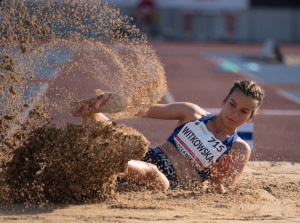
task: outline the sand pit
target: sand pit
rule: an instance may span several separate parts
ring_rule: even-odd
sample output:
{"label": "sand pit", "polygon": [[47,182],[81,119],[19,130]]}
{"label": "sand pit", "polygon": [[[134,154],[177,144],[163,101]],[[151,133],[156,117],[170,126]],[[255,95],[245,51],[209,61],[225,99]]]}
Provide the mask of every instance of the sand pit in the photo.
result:
{"label": "sand pit", "polygon": [[[49,106],[59,114],[62,106],[72,99],[80,99],[83,94],[94,94],[96,88],[121,93],[129,100],[130,106],[126,111],[110,116],[115,119],[129,117],[143,111],[162,97],[166,90],[164,84],[165,80],[163,68],[152,49],[148,47],[139,33],[132,28],[134,38],[126,38],[123,28],[114,29],[114,42],[105,40],[100,42],[87,38],[80,32],[72,32],[70,36],[54,34],[51,26],[34,26],[36,20],[23,18],[21,23],[14,19],[12,10],[10,22],[23,24],[16,30],[23,28],[38,34],[36,39],[27,39],[28,35],[18,36],[21,32],[15,32],[17,38],[2,39],[6,52],[12,52],[17,47],[25,57],[25,62],[32,63],[32,57],[46,56],[40,50],[49,47],[71,47],[74,56],[66,62],[72,66],[61,66],[62,75],[56,79],[62,84],[64,80],[73,81],[71,89],[61,85],[51,85],[52,97],[57,97],[55,103],[49,105],[47,99],[41,101],[30,113],[26,122],[12,122],[19,112],[30,105],[23,103],[21,95],[24,89],[19,88],[20,83],[31,81],[29,73],[20,72],[27,64],[19,64],[2,54],[1,80],[5,80],[1,86],[1,93],[8,88],[7,103],[11,105],[18,101],[19,107],[7,106],[7,113],[1,113],[1,132],[5,130],[1,144],[0,222],[212,222],[300,222],[299,188],[300,184],[299,164],[283,162],[250,162],[247,167],[236,189],[222,195],[214,193],[207,183],[198,188],[162,192],[148,191],[143,187],[115,182],[117,174],[126,171],[126,162],[131,159],[142,157],[149,143],[145,137],[133,129],[120,124],[107,127],[97,124],[84,125],[64,122],[58,127],[51,124],[51,113],[47,113]],[[72,18],[69,22],[74,25],[79,24],[84,11],[97,12],[87,6],[82,8],[82,15],[77,15],[63,5],[62,11],[49,17],[45,16],[44,20],[59,18],[64,12]],[[118,12],[106,7],[99,16],[105,18],[108,14],[119,17]],[[16,124],[20,124],[21,130],[14,135],[8,130],[14,129]],[[125,148],[119,155],[115,146],[120,145]],[[11,32],[11,27],[6,27],[5,32]],[[79,83],[81,87],[75,90],[74,86]],[[25,7],[21,6],[20,10],[26,12]],[[108,24],[104,30],[111,30]],[[84,37],[81,42],[79,37]]]}
{"label": "sand pit", "polygon": [[71,205],[50,205],[42,207],[31,207],[27,208],[23,205],[5,205],[1,207],[0,222],[109,222],[216,222],[276,222],[280,223],[299,222],[300,218],[299,210],[300,206],[299,198],[300,178],[299,172],[300,164],[283,162],[250,162],[247,167],[237,188],[232,192],[221,195],[211,192],[208,184],[197,190],[176,190],[164,192],[152,192],[141,189],[137,190],[122,190],[117,192],[114,199],[101,203],[93,204]]}
{"label": "sand pit", "polygon": [[102,123],[91,122],[87,122],[81,125],[68,124],[66,128],[62,129],[54,126],[43,126],[32,131],[26,143],[13,151],[11,160],[4,165],[2,177],[4,183],[2,195],[2,201],[17,203],[38,204],[42,205],[46,203],[81,203],[102,201],[113,196],[114,192],[114,185],[118,174],[126,171],[128,161],[143,157],[148,147],[149,143],[145,137],[133,129],[120,124],[103,125]]}

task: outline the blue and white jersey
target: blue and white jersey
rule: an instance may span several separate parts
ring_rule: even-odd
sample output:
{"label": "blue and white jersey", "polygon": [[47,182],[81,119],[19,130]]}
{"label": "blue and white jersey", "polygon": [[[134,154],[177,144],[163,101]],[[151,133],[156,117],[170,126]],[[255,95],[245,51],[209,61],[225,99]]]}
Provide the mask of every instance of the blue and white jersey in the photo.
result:
{"label": "blue and white jersey", "polygon": [[215,137],[206,127],[207,121],[217,115],[214,114],[210,114],[199,119],[182,125],[175,128],[172,134],[167,140],[173,144],[180,152],[184,156],[185,156],[198,171],[199,172],[208,167],[213,160],[217,162],[223,154],[227,154],[235,141],[238,137],[237,133],[235,133],[222,142]]}

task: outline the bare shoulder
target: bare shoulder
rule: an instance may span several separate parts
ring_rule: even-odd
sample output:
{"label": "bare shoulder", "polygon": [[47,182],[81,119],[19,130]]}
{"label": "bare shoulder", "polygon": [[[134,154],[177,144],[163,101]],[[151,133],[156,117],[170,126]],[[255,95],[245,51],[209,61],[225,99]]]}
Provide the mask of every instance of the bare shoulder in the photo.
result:
{"label": "bare shoulder", "polygon": [[249,160],[251,152],[251,150],[248,144],[243,140],[239,137],[232,146],[229,154],[231,155],[233,162],[229,173],[225,180],[224,185],[229,188],[233,188],[237,185],[238,180],[247,164]]}
{"label": "bare shoulder", "polygon": [[251,149],[249,145],[242,139],[239,136],[238,138],[233,145],[231,149],[232,153],[236,154],[237,155],[242,155],[248,157],[249,157],[251,153]]}

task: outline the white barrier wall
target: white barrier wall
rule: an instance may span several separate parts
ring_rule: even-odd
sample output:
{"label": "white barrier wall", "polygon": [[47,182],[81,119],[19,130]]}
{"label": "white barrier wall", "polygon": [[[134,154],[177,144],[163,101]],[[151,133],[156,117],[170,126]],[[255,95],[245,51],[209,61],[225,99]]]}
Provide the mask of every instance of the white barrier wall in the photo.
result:
{"label": "white barrier wall", "polygon": [[255,41],[260,41],[266,38],[272,38],[277,40],[281,42],[286,42],[293,41],[293,36],[295,36],[293,32],[298,27],[295,27],[294,20],[296,18],[293,11],[286,9],[257,9],[250,12],[250,17],[254,21],[250,21],[251,27],[249,27],[250,35],[252,32],[251,38]]}
{"label": "white barrier wall", "polygon": [[[289,42],[300,43],[300,9],[284,9],[276,8],[272,9],[264,8],[256,8],[242,11],[224,12],[213,12],[176,8],[164,9],[157,9],[158,16],[157,25],[156,23],[157,32],[156,37],[179,40],[210,41],[216,41],[229,40],[241,42],[262,42],[269,38],[272,38],[279,42]],[[135,17],[136,10],[134,8],[123,10],[121,7],[121,13],[127,14],[131,16]]]}
{"label": "white barrier wall", "polygon": [[194,40],[207,41],[229,40],[243,42],[261,42],[269,38],[272,38],[279,42],[300,42],[300,10],[278,9],[253,9],[251,10],[238,12],[213,14],[210,15],[199,12],[195,14],[193,28],[194,35],[191,35]]}
{"label": "white barrier wall", "polygon": [[294,26],[296,27],[295,31],[295,35],[294,39],[295,37],[295,42],[300,42],[300,27],[299,29],[300,25],[300,9],[299,9],[294,12],[295,16],[295,24]]}

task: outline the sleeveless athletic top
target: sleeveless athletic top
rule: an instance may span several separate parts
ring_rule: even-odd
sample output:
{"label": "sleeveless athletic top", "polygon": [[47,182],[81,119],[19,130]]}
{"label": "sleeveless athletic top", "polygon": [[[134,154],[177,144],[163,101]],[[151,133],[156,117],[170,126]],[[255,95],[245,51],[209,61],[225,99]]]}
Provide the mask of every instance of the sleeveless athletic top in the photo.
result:
{"label": "sleeveless athletic top", "polygon": [[[222,156],[222,155],[227,154],[229,153],[230,149],[238,137],[237,133],[236,132],[222,142],[226,147],[227,148],[216,160],[217,163]],[[189,123],[185,123],[175,128],[173,132],[169,138],[166,140],[171,143],[179,150],[178,146],[176,144],[175,139],[180,132],[181,132],[182,128],[188,124]],[[209,168],[205,168],[202,170],[198,170],[196,167],[196,169],[201,177],[202,177],[203,181],[209,178],[210,174]],[[206,126],[207,121],[216,116],[215,114],[210,114],[199,119],[198,120],[198,121],[203,122]]]}

